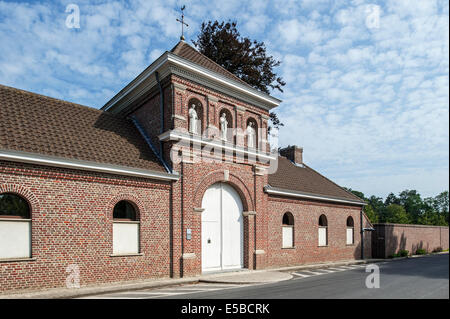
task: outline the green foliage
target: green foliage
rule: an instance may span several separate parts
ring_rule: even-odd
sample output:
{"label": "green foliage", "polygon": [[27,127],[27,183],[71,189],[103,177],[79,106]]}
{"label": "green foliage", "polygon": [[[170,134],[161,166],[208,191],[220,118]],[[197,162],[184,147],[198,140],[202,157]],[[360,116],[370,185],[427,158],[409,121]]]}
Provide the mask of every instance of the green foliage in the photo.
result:
{"label": "green foliage", "polygon": [[409,255],[409,251],[407,250],[400,250],[398,253],[399,256],[402,257],[407,257]]}
{"label": "green foliage", "polygon": [[387,223],[408,224],[410,220],[409,219],[408,215],[405,210],[404,207],[396,204],[390,204],[386,209],[385,220]]}
{"label": "green foliage", "polygon": [[[250,85],[259,90],[266,93],[270,93],[270,89],[275,89],[283,92],[282,88],[286,83],[275,73],[273,69],[279,66],[281,62],[274,59],[274,57],[267,55],[264,42],[259,42],[246,37],[242,37],[236,27],[237,23],[235,21],[223,22],[216,21],[202,22],[200,33],[196,41],[192,41],[196,48],[203,54]],[[284,125],[280,121],[275,113],[271,112],[270,117],[273,127],[278,128]]]}
{"label": "green foliage", "polygon": [[367,202],[368,205],[364,207],[364,212],[372,223],[395,223],[449,226],[449,192],[445,191],[434,197],[422,199],[420,194],[415,190],[405,190],[400,192],[398,196],[393,193],[389,194],[383,202],[383,199],[372,195],[368,198],[361,192],[343,187],[348,191],[352,193]]}
{"label": "green foliage", "polygon": [[417,255],[423,255],[427,254],[427,251],[425,249],[419,248],[418,248],[415,253]]}
{"label": "green foliage", "polygon": [[379,221],[379,217],[378,215],[370,204],[368,204],[368,205],[364,207],[364,211],[366,215],[372,223],[378,223]]}

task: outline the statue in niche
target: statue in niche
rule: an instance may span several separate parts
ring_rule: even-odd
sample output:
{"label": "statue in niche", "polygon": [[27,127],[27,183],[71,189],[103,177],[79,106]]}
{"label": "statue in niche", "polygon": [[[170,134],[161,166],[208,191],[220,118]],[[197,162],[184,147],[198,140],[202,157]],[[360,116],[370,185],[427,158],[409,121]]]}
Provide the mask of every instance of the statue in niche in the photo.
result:
{"label": "statue in niche", "polygon": [[253,127],[253,122],[250,121],[248,124],[246,131],[247,137],[247,144],[249,148],[254,148],[255,146],[255,139],[256,133],[255,135],[255,130]]}
{"label": "statue in niche", "polygon": [[198,133],[197,123],[198,119],[198,117],[197,113],[195,109],[195,104],[192,104],[191,108],[189,110],[189,132],[192,133]]}
{"label": "statue in niche", "polygon": [[226,114],[224,113],[222,113],[222,116],[220,118],[221,136],[222,139],[225,140],[227,139],[227,136],[228,122],[226,118]]}

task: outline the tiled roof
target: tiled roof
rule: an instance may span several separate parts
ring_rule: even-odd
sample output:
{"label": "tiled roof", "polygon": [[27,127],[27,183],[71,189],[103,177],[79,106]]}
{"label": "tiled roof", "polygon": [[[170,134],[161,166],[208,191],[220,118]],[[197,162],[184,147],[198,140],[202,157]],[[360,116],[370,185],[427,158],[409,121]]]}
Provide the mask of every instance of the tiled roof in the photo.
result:
{"label": "tiled roof", "polygon": [[268,180],[270,186],[277,188],[314,195],[318,195],[340,199],[363,202],[360,198],[344,189],[309,167],[303,164],[303,167],[298,166],[286,158],[279,156],[278,161],[278,169],[274,174],[270,174]]}
{"label": "tiled roof", "polygon": [[96,109],[48,97],[17,89],[0,85],[0,150],[20,151],[64,158],[80,160],[165,172],[165,170],[131,121],[116,116]]}
{"label": "tiled roof", "polygon": [[241,83],[248,87],[252,87],[251,86],[212,60],[207,57],[185,42],[181,40],[170,52],[176,55],[208,69],[215,72],[220,74],[228,78],[236,81]]}

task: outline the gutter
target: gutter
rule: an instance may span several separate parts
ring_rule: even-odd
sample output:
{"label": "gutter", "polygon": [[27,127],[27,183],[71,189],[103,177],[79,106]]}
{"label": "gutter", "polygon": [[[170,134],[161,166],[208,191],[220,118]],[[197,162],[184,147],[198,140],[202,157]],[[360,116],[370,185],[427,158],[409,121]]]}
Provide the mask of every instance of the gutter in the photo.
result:
{"label": "gutter", "polygon": [[88,161],[73,159],[69,159],[26,152],[5,150],[0,150],[0,160],[40,165],[73,169],[120,175],[161,180],[176,181],[181,177],[178,174],[161,172],[124,166],[99,163]]}
{"label": "gutter", "polygon": [[[163,134],[164,130],[164,95],[163,89],[159,78],[159,74],[156,70],[155,72],[155,77],[159,88],[160,96],[160,134]],[[163,159],[163,143],[160,139],[159,144],[159,146],[161,159]]]}
{"label": "gutter", "polygon": [[268,185],[264,187],[264,191],[269,194],[285,196],[299,198],[316,200],[332,202],[365,206],[368,204],[363,202],[344,199],[331,197],[327,196],[311,194],[295,191],[287,190],[279,188],[272,187]]}
{"label": "gutter", "polygon": [[162,164],[168,173],[174,173],[172,169],[165,161],[161,155],[155,148],[150,138],[147,134],[145,130],[140,124],[139,122],[134,115],[130,117],[131,120],[142,136],[147,144]]}

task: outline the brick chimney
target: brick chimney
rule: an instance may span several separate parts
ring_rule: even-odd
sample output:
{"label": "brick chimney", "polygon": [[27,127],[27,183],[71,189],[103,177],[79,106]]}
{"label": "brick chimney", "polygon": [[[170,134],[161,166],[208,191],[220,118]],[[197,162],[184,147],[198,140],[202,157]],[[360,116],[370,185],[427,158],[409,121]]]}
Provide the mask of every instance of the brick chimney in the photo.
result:
{"label": "brick chimney", "polygon": [[289,146],[280,150],[280,155],[294,162],[294,163],[302,165],[303,163],[303,148],[292,145],[294,146]]}

